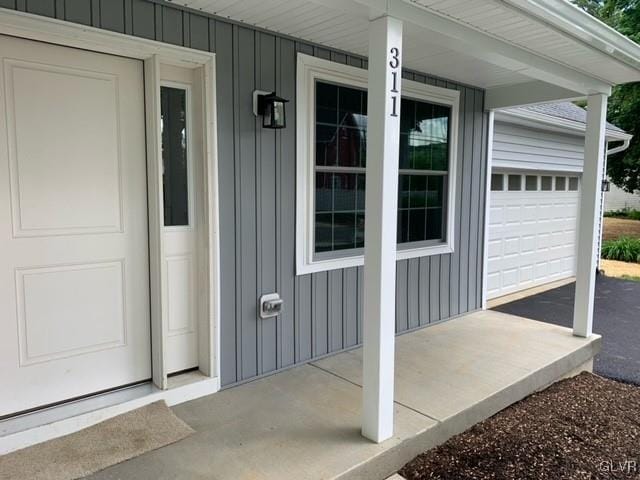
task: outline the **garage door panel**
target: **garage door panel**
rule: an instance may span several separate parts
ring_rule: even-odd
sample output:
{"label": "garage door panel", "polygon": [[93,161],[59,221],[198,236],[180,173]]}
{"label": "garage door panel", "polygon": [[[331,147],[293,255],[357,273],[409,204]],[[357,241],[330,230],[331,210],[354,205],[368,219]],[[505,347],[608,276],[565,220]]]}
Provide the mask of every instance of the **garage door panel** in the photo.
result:
{"label": "garage door panel", "polygon": [[506,256],[515,255],[519,253],[520,249],[520,237],[512,237],[504,239],[503,255]]}
{"label": "garage door panel", "polygon": [[489,259],[494,259],[492,258],[500,257],[502,254],[502,243],[501,239],[496,241],[489,241],[488,244],[487,254]]}
{"label": "garage door panel", "polygon": [[507,205],[505,208],[505,219],[506,225],[516,225],[520,223],[522,219],[522,207],[519,205]]}
{"label": "garage door panel", "polygon": [[532,265],[528,265],[520,268],[520,284],[523,285],[527,285],[533,281],[533,270],[534,270]]}
{"label": "garage door panel", "polygon": [[502,284],[502,288],[510,288],[514,287],[518,285],[518,268],[508,269],[502,272],[502,277],[503,281]]}
{"label": "garage door panel", "polygon": [[534,252],[536,248],[536,237],[535,232],[531,232],[527,231],[529,232],[525,232],[521,238],[521,252],[524,253]]}
{"label": "garage door panel", "polygon": [[522,210],[522,217],[521,221],[524,222],[535,222],[538,220],[537,215],[537,210],[535,206],[531,205],[528,205],[524,204]]}
{"label": "garage door panel", "polygon": [[[537,245],[536,250],[539,252],[544,252],[550,247],[551,243],[551,233],[537,233]],[[544,224],[539,224],[541,228],[544,228]]]}

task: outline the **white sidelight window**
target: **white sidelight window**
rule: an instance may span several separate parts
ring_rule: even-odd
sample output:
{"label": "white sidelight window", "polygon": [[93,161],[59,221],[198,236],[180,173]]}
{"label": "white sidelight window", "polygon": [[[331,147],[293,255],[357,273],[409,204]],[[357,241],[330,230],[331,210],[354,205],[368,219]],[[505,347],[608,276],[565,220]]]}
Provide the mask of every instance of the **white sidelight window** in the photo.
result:
{"label": "white sidelight window", "polygon": [[[367,120],[367,71],[300,54],[298,58],[298,98],[297,273],[301,274],[363,264]],[[403,80],[400,108],[400,140],[397,239],[399,259],[453,252],[453,222],[459,92]]]}

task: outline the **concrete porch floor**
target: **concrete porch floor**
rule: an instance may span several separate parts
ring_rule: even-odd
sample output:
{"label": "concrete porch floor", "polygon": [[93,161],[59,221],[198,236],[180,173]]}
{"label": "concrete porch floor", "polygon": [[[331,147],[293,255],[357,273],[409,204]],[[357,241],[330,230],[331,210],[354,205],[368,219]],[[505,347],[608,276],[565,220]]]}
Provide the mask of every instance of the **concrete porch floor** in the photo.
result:
{"label": "concrete porch floor", "polygon": [[176,414],[195,429],[196,433],[187,439],[109,468],[90,477],[94,479],[276,479],[328,479],[335,478],[384,479],[417,454],[440,443],[520,399],[562,377],[590,367],[593,357],[600,349],[600,337],[596,335],[589,339],[576,338],[566,328],[491,311],[482,311],[400,336],[396,339],[395,436],[382,444],[374,444],[360,436],[361,384],[361,349],[343,353],[174,407]]}

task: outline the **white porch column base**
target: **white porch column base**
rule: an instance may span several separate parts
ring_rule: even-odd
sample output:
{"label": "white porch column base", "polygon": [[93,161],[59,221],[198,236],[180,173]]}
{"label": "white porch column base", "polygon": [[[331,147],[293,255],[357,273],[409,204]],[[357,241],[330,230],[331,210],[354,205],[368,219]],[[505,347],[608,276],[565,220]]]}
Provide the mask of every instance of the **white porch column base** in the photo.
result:
{"label": "white porch column base", "polygon": [[582,177],[577,238],[577,265],[573,328],[574,336],[588,337],[592,334],[593,314],[595,291],[595,278],[597,265],[598,225],[600,210],[601,189],[605,150],[605,136],[607,101],[607,96],[603,94],[596,94],[588,96],[588,108],[585,141],[584,168]]}
{"label": "white porch column base", "polygon": [[402,22],[387,16],[370,21],[367,150],[367,164],[365,206],[366,225],[365,236],[363,333],[363,398],[362,435],[376,442],[381,442],[393,435],[394,387],[395,307],[395,295],[399,135],[400,122]]}

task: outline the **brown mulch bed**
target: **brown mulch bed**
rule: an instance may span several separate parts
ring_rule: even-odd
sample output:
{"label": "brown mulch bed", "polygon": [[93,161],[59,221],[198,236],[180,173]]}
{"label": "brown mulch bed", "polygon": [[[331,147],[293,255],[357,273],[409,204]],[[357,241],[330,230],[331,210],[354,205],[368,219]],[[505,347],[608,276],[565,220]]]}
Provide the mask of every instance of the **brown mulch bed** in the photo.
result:
{"label": "brown mulch bed", "polygon": [[575,377],[555,383],[545,390],[532,395],[452,438],[445,443],[420,455],[406,465],[399,473],[408,480],[442,479],[452,480],[479,479],[513,480],[538,479],[620,479],[640,478],[640,387],[625,384],[587,373],[583,373]]}
{"label": "brown mulch bed", "polygon": [[640,221],[622,218],[606,217],[605,216],[604,221],[603,240],[614,240],[622,236],[640,238]]}

